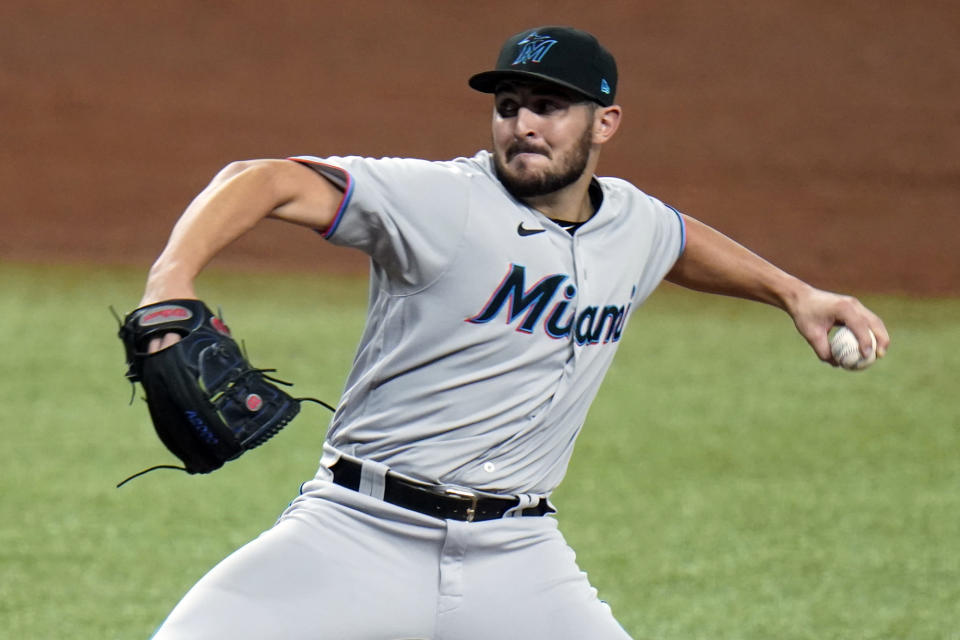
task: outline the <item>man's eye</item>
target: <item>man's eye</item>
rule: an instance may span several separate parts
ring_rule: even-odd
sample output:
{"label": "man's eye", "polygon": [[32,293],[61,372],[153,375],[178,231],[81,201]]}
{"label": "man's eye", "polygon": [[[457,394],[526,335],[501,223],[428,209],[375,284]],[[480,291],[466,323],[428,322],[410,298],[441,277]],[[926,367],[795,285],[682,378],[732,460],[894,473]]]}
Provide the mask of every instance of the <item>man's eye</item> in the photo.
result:
{"label": "man's eye", "polygon": [[548,115],[559,111],[562,107],[558,102],[551,100],[539,100],[534,105],[534,111],[539,114]]}
{"label": "man's eye", "polygon": [[505,101],[497,104],[497,110],[498,114],[502,117],[512,117],[516,115],[518,108],[517,104],[511,101]]}

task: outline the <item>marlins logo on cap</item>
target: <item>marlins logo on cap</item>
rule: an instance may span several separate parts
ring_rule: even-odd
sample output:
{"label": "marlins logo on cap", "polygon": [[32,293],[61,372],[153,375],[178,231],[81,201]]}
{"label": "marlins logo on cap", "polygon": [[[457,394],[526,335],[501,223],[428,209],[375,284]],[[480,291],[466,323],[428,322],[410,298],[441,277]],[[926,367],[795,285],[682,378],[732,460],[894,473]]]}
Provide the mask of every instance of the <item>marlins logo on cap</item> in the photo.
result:
{"label": "marlins logo on cap", "polygon": [[511,37],[502,47],[494,69],[474,75],[468,80],[471,87],[484,93],[493,93],[501,81],[509,79],[532,79],[550,82],[575,91],[604,106],[611,106],[615,98],[617,82],[617,68],[613,56],[589,33],[569,27],[555,26],[545,26],[522,32]]}
{"label": "marlins logo on cap", "polygon": [[535,31],[517,43],[520,48],[517,56],[512,65],[522,64],[528,62],[539,63],[544,56],[557,41],[549,36],[541,35]]}

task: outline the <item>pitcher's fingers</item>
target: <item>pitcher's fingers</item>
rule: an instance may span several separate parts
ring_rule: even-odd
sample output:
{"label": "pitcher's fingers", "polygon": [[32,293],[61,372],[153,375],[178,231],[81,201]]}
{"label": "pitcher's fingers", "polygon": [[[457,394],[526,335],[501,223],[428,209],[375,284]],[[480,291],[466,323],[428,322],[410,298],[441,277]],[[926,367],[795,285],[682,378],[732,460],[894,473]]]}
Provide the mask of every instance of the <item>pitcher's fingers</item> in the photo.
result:
{"label": "pitcher's fingers", "polygon": [[861,354],[867,355],[873,344],[869,334],[871,331],[876,341],[876,357],[884,357],[890,343],[890,338],[884,323],[878,315],[864,307],[861,313],[855,322],[849,322],[847,326],[854,332],[860,345]]}
{"label": "pitcher's fingers", "polygon": [[875,335],[877,342],[877,357],[883,357],[886,353],[889,347],[891,340],[888,332],[884,324],[880,318],[877,316],[875,321],[872,325],[872,329]]}
{"label": "pitcher's fingers", "polygon": [[149,343],[148,348],[148,353],[154,353],[169,347],[171,346],[180,340],[181,336],[176,333],[170,332],[158,337],[152,338]]}

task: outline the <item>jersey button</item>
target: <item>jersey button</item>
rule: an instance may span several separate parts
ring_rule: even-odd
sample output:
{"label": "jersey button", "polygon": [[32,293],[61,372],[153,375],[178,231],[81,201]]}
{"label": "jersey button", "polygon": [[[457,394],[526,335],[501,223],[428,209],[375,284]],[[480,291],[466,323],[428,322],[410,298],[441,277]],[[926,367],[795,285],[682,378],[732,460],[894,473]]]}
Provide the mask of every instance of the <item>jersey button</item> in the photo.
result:
{"label": "jersey button", "polygon": [[496,469],[496,467],[494,463],[488,461],[483,464],[483,469],[488,473],[493,473]]}

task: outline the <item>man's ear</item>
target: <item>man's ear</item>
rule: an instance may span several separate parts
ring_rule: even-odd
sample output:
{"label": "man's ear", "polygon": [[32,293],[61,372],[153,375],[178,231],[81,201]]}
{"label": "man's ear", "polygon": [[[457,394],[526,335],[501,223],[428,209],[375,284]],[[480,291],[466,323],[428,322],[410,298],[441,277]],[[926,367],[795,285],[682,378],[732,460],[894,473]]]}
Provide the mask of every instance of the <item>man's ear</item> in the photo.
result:
{"label": "man's ear", "polygon": [[613,137],[619,126],[622,114],[621,106],[615,105],[607,107],[602,107],[597,109],[594,115],[594,138],[593,142],[596,144],[603,144]]}

